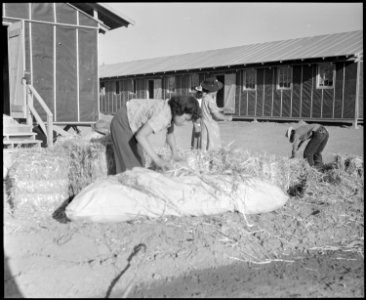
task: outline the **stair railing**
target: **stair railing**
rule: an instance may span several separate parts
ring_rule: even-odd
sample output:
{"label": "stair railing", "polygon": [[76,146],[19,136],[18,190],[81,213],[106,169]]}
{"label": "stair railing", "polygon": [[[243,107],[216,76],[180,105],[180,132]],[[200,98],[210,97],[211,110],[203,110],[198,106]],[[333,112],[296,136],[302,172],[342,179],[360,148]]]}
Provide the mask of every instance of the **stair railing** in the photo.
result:
{"label": "stair railing", "polygon": [[[53,145],[53,115],[47,105],[39,94],[33,86],[25,81],[24,83],[27,89],[26,95],[27,105],[32,115],[33,115],[45,134],[47,138],[47,147],[52,147]],[[36,110],[35,109],[33,103],[33,98],[31,95],[35,96],[34,97],[42,107],[45,111],[47,115],[47,130],[43,121]],[[28,122],[32,125],[32,121],[31,116],[28,116]]]}

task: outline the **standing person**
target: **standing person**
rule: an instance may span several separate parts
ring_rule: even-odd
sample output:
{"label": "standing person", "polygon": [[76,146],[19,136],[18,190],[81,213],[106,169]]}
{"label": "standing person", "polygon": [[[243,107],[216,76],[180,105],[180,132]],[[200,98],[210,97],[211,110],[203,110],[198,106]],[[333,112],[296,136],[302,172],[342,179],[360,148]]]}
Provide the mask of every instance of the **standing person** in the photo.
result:
{"label": "standing person", "polygon": [[187,121],[194,121],[200,117],[200,110],[198,102],[193,96],[173,96],[170,100],[132,99],[124,104],[111,121],[110,130],[116,166],[116,174],[137,166],[143,167],[145,162],[142,149],[149,155],[157,166],[163,169],[169,167],[169,163],[159,157],[152,147],[148,139],[151,134],[159,132],[163,130],[167,130],[166,140],[171,149],[173,159],[179,160],[180,158],[177,152],[174,134],[174,126],[182,126]]}
{"label": "standing person", "polygon": [[[201,149],[201,119],[197,119],[196,121],[192,122],[193,123],[191,141],[191,149]],[[198,86],[194,87],[194,89],[196,91],[196,95],[195,96],[198,102],[200,107],[201,107],[202,99],[202,88],[201,86]]]}
{"label": "standing person", "polygon": [[221,148],[221,138],[219,126],[217,121],[232,121],[232,116],[228,116],[221,113],[222,109],[219,108],[216,103],[216,95],[219,90],[223,88],[223,84],[214,77],[205,79],[201,84],[203,94],[201,107],[202,113],[202,124],[201,128],[202,134],[202,150],[210,150],[217,149]]}
{"label": "standing person", "polygon": [[309,140],[308,144],[304,150],[303,156],[308,162],[310,166],[314,166],[315,168],[320,169],[323,167],[323,162],[321,154],[325,147],[327,143],[329,138],[329,134],[326,128],[319,124],[306,124],[302,125],[295,129],[291,127],[287,130],[285,135],[289,140],[290,143],[292,143],[292,152],[290,158],[294,158],[297,152],[301,146],[305,141]]}

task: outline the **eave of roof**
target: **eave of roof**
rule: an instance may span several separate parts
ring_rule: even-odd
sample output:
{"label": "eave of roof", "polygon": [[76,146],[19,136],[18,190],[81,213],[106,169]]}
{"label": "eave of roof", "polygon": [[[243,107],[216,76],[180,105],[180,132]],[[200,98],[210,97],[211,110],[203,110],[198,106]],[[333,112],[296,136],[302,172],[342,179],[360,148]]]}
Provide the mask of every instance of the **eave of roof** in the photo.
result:
{"label": "eave of roof", "polygon": [[111,30],[121,27],[127,27],[130,25],[134,25],[135,23],[133,20],[123,15],[118,11],[112,8],[104,3],[70,3],[70,4],[83,11],[90,15],[90,11],[96,11],[98,15],[98,19],[104,23]]}

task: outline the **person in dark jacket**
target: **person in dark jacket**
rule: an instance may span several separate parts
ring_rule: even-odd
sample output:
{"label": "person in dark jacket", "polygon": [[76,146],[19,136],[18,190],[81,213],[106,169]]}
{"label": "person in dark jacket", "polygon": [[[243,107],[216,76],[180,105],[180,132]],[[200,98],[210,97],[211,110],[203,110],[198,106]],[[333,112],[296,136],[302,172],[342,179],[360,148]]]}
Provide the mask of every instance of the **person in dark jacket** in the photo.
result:
{"label": "person in dark jacket", "polygon": [[306,140],[310,140],[309,141],[303,152],[303,157],[308,161],[309,165],[319,169],[323,167],[322,151],[323,151],[327,143],[329,138],[329,134],[326,128],[319,124],[304,124],[295,129],[291,127],[287,130],[285,135],[289,140],[290,143],[292,143],[292,152],[290,158],[294,158],[297,152]]}
{"label": "person in dark jacket", "polygon": [[[201,130],[202,126],[201,124],[201,120],[200,118],[195,121],[191,123],[193,123],[192,129],[191,144],[191,149],[201,149]],[[202,88],[201,86],[197,86],[193,88],[196,92],[195,96],[198,102],[199,102],[199,106],[201,107],[202,99]]]}

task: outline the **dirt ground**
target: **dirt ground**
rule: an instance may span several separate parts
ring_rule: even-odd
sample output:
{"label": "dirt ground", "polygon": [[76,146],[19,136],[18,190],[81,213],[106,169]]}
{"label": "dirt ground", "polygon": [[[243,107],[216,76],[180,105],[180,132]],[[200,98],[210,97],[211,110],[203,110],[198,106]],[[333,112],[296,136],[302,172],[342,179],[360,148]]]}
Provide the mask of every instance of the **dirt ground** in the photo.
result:
{"label": "dirt ground", "polygon": [[[297,198],[291,198],[282,210],[269,213],[248,216],[248,222],[255,226],[249,229],[248,225],[238,213],[229,212],[221,215],[177,218],[168,217],[155,220],[140,219],[130,222],[103,224],[68,222],[61,209],[46,219],[29,218],[26,214],[13,216],[4,202],[4,298],[23,297],[75,298],[150,297],[262,297],[266,298],[279,297],[289,298],[310,297],[364,297],[364,244],[356,245],[356,237],[363,236],[363,195],[358,195],[356,200],[349,204],[346,212],[343,203],[347,198],[333,204],[299,202]],[[291,147],[284,135],[287,128],[296,124],[266,122],[224,122],[220,125],[223,144],[246,149],[252,152],[263,152],[289,157]],[[330,139],[324,151],[324,162],[332,161],[335,154],[363,156],[363,127],[356,129],[350,127],[326,126],[330,133]],[[176,129],[176,140],[180,148],[189,149],[191,125]],[[335,214],[349,217],[348,227],[337,228],[337,220],[322,227],[320,216]],[[286,240],[275,235],[277,226],[286,231]],[[159,147],[164,135],[157,135],[152,140],[154,146]],[[341,241],[342,247],[331,247],[335,241]],[[301,207],[300,213],[294,210],[294,206]],[[83,134],[89,134],[89,129],[83,128]],[[281,217],[284,224],[275,223]],[[361,199],[362,206],[356,203]]]}

